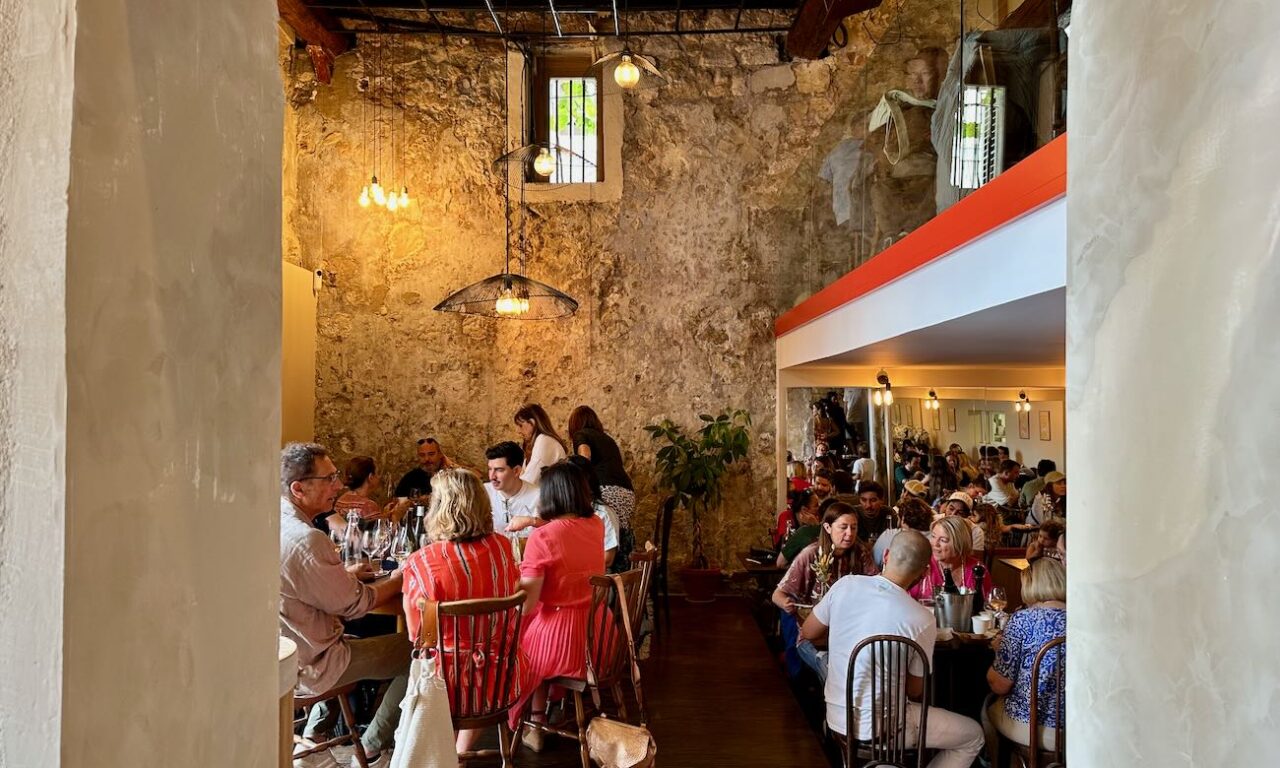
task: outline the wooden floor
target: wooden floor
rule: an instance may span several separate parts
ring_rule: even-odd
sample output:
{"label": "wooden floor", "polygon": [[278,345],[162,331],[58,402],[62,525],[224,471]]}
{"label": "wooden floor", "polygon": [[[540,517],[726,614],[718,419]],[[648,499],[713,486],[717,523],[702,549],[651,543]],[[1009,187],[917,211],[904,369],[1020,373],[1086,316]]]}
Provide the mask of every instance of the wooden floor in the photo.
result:
{"label": "wooden floor", "polygon": [[[643,684],[653,733],[658,746],[658,765],[669,768],[828,768],[828,761],[753,618],[745,599],[724,597],[709,605],[691,605],[673,596],[671,607],[672,627],[655,638],[651,645],[651,658],[642,663]],[[544,752],[537,755],[521,747],[514,762],[521,768],[573,768],[580,765],[575,742],[549,737]],[[468,763],[485,768],[501,764],[497,759]]]}

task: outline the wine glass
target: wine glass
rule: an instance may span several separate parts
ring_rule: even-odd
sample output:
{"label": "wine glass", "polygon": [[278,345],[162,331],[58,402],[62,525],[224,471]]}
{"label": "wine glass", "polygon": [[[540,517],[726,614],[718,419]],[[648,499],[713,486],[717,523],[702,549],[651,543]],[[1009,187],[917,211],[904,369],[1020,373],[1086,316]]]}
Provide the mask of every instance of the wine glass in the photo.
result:
{"label": "wine glass", "polygon": [[993,587],[988,598],[988,605],[995,613],[996,622],[998,627],[1002,625],[1003,610],[1007,605],[1007,597],[1005,589],[1001,587]]}
{"label": "wine glass", "polygon": [[392,529],[394,532],[391,538],[390,552],[392,557],[400,564],[404,562],[412,552],[413,548],[410,542],[410,526],[406,524],[403,525],[392,523]]}

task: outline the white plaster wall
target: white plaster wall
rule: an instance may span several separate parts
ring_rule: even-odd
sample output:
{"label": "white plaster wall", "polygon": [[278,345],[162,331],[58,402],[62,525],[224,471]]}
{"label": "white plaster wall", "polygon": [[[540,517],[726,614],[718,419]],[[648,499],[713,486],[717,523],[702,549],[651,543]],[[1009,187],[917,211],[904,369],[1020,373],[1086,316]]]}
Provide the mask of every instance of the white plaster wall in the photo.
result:
{"label": "white plaster wall", "polygon": [[67,486],[62,766],[103,768],[143,766],[268,766],[276,753],[278,469],[281,358],[280,171],[283,94],[276,62],[276,6],[268,0],[157,3],[140,0],[98,0],[79,4],[67,257]]}
{"label": "white plaster wall", "polygon": [[1068,701],[1069,763],[1080,766],[1275,766],[1280,710],[1280,623],[1273,583],[1280,560],[1280,518],[1275,511],[1275,469],[1280,463],[1280,334],[1280,248],[1277,244],[1280,145],[1268,137],[1280,119],[1280,4],[1270,2],[1207,3],[1200,0],[1080,0],[1074,7],[1070,69],[1068,356],[1071,486]]}
{"label": "white plaster wall", "polygon": [[62,629],[61,624],[64,498],[65,365],[64,316],[66,195],[71,135],[75,14],[72,0],[0,0],[0,139],[0,671],[0,766],[56,766],[59,752]]}

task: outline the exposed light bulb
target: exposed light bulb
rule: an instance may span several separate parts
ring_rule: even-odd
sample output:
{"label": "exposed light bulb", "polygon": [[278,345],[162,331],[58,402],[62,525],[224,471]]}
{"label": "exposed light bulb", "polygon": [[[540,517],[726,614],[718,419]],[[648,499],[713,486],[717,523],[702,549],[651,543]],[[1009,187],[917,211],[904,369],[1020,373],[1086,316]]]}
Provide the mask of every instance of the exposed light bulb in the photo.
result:
{"label": "exposed light bulb", "polygon": [[366,208],[370,205],[371,202],[369,190],[369,186],[365,184],[359,196],[358,202],[361,207]]}
{"label": "exposed light bulb", "polygon": [[556,162],[554,157],[546,147],[541,147],[538,154],[535,158],[533,164],[534,172],[541,176],[548,177],[554,172],[556,166]]}
{"label": "exposed light bulb", "polygon": [[620,59],[614,70],[614,78],[616,83],[622,88],[628,90],[633,88],[638,84],[641,74],[639,68],[633,63],[631,55],[623,54]]}
{"label": "exposed light bulb", "polygon": [[495,310],[499,315],[506,316],[519,316],[527,313],[529,305],[527,298],[518,296],[512,288],[509,287],[504,289],[502,293],[495,303]]}
{"label": "exposed light bulb", "polygon": [[893,396],[891,390],[886,389],[884,395],[884,400],[885,404],[891,405],[894,401]]}
{"label": "exposed light bulb", "polygon": [[396,211],[399,207],[398,194],[393,190],[388,196],[386,206],[389,211]]}
{"label": "exposed light bulb", "polygon": [[381,206],[385,205],[387,200],[385,191],[378,181],[376,176],[373,176],[370,187],[374,202]]}
{"label": "exposed light bulb", "polygon": [[411,200],[407,186],[408,185],[403,185],[399,197],[399,206],[402,208],[406,208],[410,204]]}
{"label": "exposed light bulb", "polygon": [[877,389],[873,395],[873,401],[876,406],[880,406],[883,405],[883,396],[881,390]]}

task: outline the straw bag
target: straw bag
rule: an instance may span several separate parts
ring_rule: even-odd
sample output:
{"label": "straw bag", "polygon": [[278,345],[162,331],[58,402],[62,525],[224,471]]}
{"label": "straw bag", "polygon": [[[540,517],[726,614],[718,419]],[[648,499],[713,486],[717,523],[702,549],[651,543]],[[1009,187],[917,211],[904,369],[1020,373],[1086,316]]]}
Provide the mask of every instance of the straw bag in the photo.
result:
{"label": "straw bag", "polygon": [[446,682],[442,677],[433,653],[436,641],[437,625],[436,603],[432,602],[423,613],[424,619],[419,642],[414,651],[406,693],[401,705],[401,717],[395,733],[396,747],[389,768],[457,768],[458,762]]}
{"label": "straw bag", "polygon": [[604,768],[651,768],[655,764],[656,743],[647,728],[609,719],[603,716],[593,718],[587,729],[587,742],[590,758]]}
{"label": "straw bag", "polygon": [[[593,718],[588,726],[586,736],[590,758],[604,768],[651,768],[655,765],[656,743],[645,724],[647,718],[641,702],[639,717],[641,724],[637,726],[608,718],[603,715]],[[619,597],[619,607],[622,618],[633,680],[639,690],[639,670],[635,655],[634,636],[626,603],[624,586],[618,575],[612,575]],[[593,684],[592,691],[599,707],[597,688]],[[588,677],[595,676],[588,661]]]}

